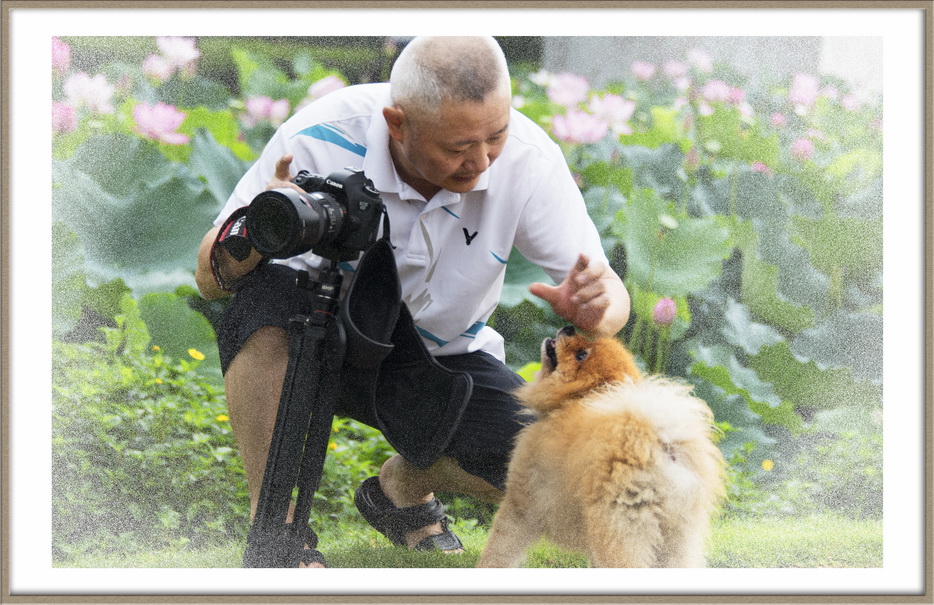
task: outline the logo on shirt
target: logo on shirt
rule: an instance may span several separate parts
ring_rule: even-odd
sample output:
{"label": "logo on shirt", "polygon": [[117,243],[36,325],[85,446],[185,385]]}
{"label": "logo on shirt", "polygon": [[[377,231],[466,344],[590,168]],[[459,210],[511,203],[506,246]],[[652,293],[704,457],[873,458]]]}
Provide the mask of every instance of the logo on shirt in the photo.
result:
{"label": "logo on shirt", "polygon": [[472,242],[475,237],[477,236],[478,232],[476,231],[472,234],[470,234],[466,228],[463,228],[463,232],[466,240],[466,244],[469,246]]}

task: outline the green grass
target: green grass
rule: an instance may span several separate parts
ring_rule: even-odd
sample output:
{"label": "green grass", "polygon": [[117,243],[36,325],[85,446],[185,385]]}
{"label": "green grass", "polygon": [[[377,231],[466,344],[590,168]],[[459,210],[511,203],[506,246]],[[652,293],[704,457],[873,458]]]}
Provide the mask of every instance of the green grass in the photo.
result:
{"label": "green grass", "polygon": [[[721,519],[715,526],[709,554],[709,566],[716,568],[875,568],[883,565],[882,522],[877,520],[856,520],[833,516],[816,516],[807,518],[783,517],[753,519]],[[367,526],[349,522],[341,524],[340,530],[324,530],[320,532],[320,549],[324,552],[331,568],[474,568],[487,538],[487,530],[468,523],[457,523],[452,526],[465,545],[465,553],[461,555],[413,552],[391,546],[386,539]],[[94,555],[58,562],[57,567],[72,568],[236,568],[241,566],[242,541],[226,545],[200,548],[189,545],[154,551],[138,550],[132,555]],[[586,567],[586,560],[581,556],[561,550],[543,541],[530,551],[527,566],[547,568]]]}

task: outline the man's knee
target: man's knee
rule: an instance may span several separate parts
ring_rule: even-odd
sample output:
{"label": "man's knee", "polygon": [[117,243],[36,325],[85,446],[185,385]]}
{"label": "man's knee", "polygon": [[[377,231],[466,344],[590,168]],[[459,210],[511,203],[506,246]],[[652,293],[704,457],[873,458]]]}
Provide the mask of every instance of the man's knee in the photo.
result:
{"label": "man's knee", "polygon": [[[245,342],[231,362],[224,377],[228,400],[237,400],[242,397],[253,400],[264,399],[277,402],[288,364],[288,334],[284,329],[277,327],[265,327],[254,332]],[[260,393],[266,393],[265,398]]]}
{"label": "man's knee", "polygon": [[247,338],[231,362],[227,373],[248,370],[252,367],[260,367],[272,364],[278,364],[288,359],[288,334],[284,328],[269,326],[257,330]]}

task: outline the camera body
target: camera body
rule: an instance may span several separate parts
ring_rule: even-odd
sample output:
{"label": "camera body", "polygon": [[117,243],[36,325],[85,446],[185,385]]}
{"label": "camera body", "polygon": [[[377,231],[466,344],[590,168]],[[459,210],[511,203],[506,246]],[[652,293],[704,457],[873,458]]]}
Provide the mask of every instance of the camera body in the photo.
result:
{"label": "camera body", "polygon": [[288,258],[310,251],[326,259],[337,262],[354,260],[375,241],[384,207],[378,191],[360,169],[347,168],[322,176],[301,170],[293,181],[306,193],[301,193],[290,188],[279,188],[262,192],[253,199],[246,213],[246,231],[253,247],[266,258]]}

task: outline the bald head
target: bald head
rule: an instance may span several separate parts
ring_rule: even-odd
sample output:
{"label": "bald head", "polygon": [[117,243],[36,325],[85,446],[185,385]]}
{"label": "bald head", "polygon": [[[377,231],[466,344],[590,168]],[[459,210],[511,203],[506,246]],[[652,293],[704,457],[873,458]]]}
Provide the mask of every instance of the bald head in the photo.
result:
{"label": "bald head", "polygon": [[390,78],[392,103],[412,111],[435,113],[443,101],[463,102],[467,101],[482,102],[492,94],[508,94],[510,90],[508,67],[502,50],[493,37],[473,37],[426,36],[415,38],[405,47],[393,66]]}

